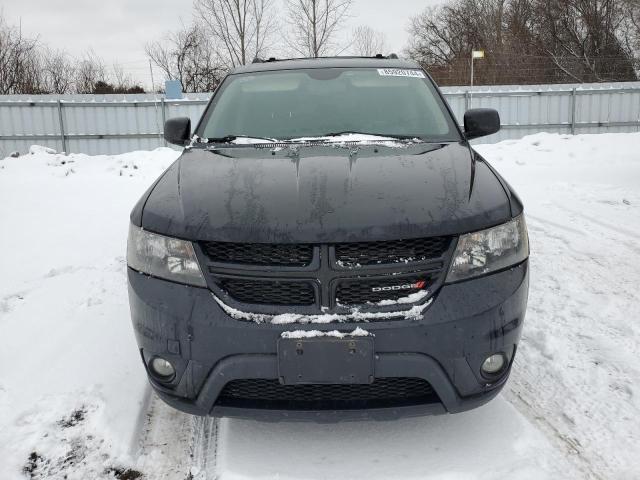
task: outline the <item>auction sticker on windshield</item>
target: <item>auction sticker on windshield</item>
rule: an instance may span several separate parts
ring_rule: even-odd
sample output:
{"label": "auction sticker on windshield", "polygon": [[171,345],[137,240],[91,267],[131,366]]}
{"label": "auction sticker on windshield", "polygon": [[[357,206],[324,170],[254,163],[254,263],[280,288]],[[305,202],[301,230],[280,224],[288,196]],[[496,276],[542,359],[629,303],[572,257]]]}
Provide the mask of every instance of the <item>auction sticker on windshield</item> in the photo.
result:
{"label": "auction sticker on windshield", "polygon": [[388,69],[378,69],[379,75],[384,76],[412,77],[417,78],[425,78],[424,72],[420,70],[398,69],[392,69],[394,68]]}

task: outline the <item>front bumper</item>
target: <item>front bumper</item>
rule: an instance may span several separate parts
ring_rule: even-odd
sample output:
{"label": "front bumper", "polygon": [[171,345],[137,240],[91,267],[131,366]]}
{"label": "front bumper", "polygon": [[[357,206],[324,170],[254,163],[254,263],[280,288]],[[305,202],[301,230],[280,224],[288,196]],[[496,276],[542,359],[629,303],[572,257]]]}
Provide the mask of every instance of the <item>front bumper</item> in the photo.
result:
{"label": "front bumper", "polygon": [[[175,380],[164,385],[149,374],[149,380],[160,397],[175,408],[192,414],[269,419],[313,419],[321,421],[368,418],[380,419],[463,411],[482,405],[497,395],[507,379],[521,332],[528,297],[528,261],[506,271],[442,287],[420,319],[301,325],[258,324],[231,318],[218,304],[209,290],[177,284],[144,275],[129,269],[129,296],[133,325],[144,363],[157,354],[168,359],[176,366]],[[219,394],[228,382],[238,379],[278,379],[277,342],[283,332],[302,329],[352,331],[357,325],[375,335],[375,377],[412,377],[427,380],[440,398],[438,403],[378,409],[307,411],[225,407],[216,404]],[[496,352],[506,352],[511,364],[499,378],[488,380],[481,375],[480,366],[485,357]]]}

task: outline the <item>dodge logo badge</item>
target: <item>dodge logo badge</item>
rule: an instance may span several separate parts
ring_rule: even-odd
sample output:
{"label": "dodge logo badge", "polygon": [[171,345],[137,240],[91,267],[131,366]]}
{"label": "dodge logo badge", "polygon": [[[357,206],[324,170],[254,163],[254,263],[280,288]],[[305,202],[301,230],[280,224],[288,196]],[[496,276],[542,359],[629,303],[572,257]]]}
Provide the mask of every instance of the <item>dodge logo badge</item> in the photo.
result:
{"label": "dodge logo badge", "polygon": [[426,280],[421,280],[417,282],[412,284],[406,284],[390,286],[378,287],[372,287],[372,292],[394,291],[405,290],[419,290],[424,288],[426,284]]}

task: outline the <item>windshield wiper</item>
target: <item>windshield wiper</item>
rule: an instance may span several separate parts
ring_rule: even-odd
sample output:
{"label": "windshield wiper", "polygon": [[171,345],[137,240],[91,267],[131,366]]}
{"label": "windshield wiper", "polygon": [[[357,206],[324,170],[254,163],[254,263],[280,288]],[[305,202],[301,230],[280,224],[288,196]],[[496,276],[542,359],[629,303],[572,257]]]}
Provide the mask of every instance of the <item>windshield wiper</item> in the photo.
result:
{"label": "windshield wiper", "polygon": [[232,143],[238,139],[247,140],[247,143],[259,143],[257,142],[251,142],[252,140],[261,141],[265,141],[268,143],[276,143],[280,141],[272,138],[263,137],[259,137],[247,135],[228,135],[223,137],[217,138],[207,138],[205,143]]}
{"label": "windshield wiper", "polygon": [[343,131],[339,132],[334,132],[325,134],[318,138],[329,137],[341,136],[348,135],[361,135],[374,136],[384,138],[391,138],[401,140],[412,140],[417,138],[416,136],[406,135],[386,134],[365,132],[353,131]]}

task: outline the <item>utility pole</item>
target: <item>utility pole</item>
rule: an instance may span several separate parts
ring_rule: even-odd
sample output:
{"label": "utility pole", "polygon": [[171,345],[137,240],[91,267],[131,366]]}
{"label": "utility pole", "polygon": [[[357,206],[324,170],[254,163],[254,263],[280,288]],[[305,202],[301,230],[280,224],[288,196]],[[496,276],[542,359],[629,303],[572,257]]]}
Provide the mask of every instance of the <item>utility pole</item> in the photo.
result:
{"label": "utility pole", "polygon": [[471,68],[470,91],[470,108],[472,108],[473,95],[474,77],[474,59],[480,59],[484,58],[485,54],[484,50],[472,50],[471,55]]}
{"label": "utility pole", "polygon": [[[164,141],[163,137],[163,133],[162,133],[159,125],[158,124],[158,105],[157,94],[155,88],[155,84],[154,80],[153,69],[151,59],[149,59],[150,74],[151,76],[152,90],[154,97],[155,113],[156,125],[159,137],[161,142]],[[165,111],[164,100],[163,98],[162,110],[163,118]],[[164,142],[165,147],[167,142]]]}
{"label": "utility pole", "polygon": [[149,59],[150,74],[151,78],[152,87],[152,91],[155,95],[155,84],[154,80],[153,69],[151,59]]}

